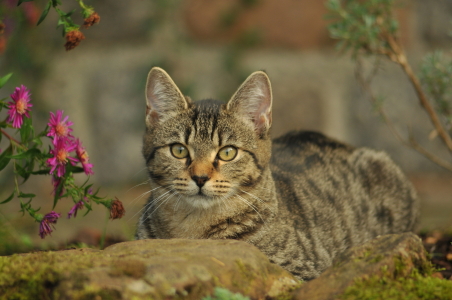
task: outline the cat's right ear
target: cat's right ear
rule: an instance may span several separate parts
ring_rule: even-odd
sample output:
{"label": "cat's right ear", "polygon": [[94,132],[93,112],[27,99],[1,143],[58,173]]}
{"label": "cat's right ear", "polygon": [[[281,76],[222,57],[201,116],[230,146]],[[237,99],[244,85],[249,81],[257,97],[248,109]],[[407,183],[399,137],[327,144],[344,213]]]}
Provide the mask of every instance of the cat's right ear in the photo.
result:
{"label": "cat's right ear", "polygon": [[161,122],[175,115],[181,111],[188,108],[189,103],[189,99],[186,99],[169,75],[162,69],[158,67],[153,67],[148,75],[146,86],[146,125],[151,126],[156,123]]}

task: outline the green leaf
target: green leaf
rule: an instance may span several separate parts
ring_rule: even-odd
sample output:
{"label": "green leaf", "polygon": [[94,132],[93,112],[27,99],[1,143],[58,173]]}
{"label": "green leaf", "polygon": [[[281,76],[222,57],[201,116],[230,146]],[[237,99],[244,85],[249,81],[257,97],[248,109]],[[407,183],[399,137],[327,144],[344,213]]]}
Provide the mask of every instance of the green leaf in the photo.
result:
{"label": "green leaf", "polygon": [[48,168],[47,169],[37,170],[39,171],[30,172],[30,174],[35,175],[48,175],[50,174],[50,170],[52,169]]}
{"label": "green leaf", "polygon": [[34,129],[32,125],[31,114],[30,112],[30,118],[25,118],[23,119],[23,123],[20,129],[21,140],[23,144],[26,144],[28,142],[29,138],[33,136],[34,134]]}
{"label": "green leaf", "polygon": [[10,156],[11,156],[13,152],[12,151],[12,146],[10,145],[4,152],[0,154],[0,171],[4,169],[8,164],[10,160]]}
{"label": "green leaf", "polygon": [[0,88],[2,88],[13,74],[14,73],[10,73],[0,78]]}
{"label": "green leaf", "polygon": [[85,196],[86,195],[90,194],[88,193],[89,189],[93,186],[93,184],[89,184],[91,185],[86,186],[84,192]]}
{"label": "green leaf", "polygon": [[70,11],[65,14],[65,17],[69,18],[76,10],[77,9],[74,9]]}
{"label": "green leaf", "polygon": [[14,155],[10,155],[9,158],[12,159],[19,159],[32,158],[40,155],[41,153],[42,152],[38,149],[36,148],[31,148],[25,152]]}
{"label": "green leaf", "polygon": [[82,167],[74,166],[68,164],[67,166],[66,164],[66,172],[79,173],[85,172],[84,171],[84,169]]}
{"label": "green leaf", "polygon": [[52,0],[49,0],[49,1],[43,11],[37,23],[38,26],[46,17],[52,5]]}
{"label": "green leaf", "polygon": [[28,180],[29,176],[30,178],[30,174],[29,171],[28,173],[26,169],[22,167],[18,164],[15,165],[16,171],[16,173],[20,175],[24,180],[23,183]]}
{"label": "green leaf", "polygon": [[66,179],[65,177],[62,177],[60,182],[59,184],[55,189],[54,194],[54,198],[53,209],[55,208],[57,203],[59,199],[63,197],[65,195],[61,195],[61,193],[63,190]]}
{"label": "green leaf", "polygon": [[37,145],[42,146],[43,144],[41,139],[38,135],[38,137],[34,137],[36,138],[32,139],[32,142],[36,144]]}
{"label": "green leaf", "polygon": [[17,6],[18,6],[23,3],[26,2],[31,2],[34,0],[19,0]]}
{"label": "green leaf", "polygon": [[20,198],[33,198],[37,195],[31,193],[27,194],[20,192],[18,196]]}
{"label": "green leaf", "polygon": [[0,203],[0,204],[4,204],[7,203],[12,200],[14,196],[14,191],[7,199],[1,202]]}

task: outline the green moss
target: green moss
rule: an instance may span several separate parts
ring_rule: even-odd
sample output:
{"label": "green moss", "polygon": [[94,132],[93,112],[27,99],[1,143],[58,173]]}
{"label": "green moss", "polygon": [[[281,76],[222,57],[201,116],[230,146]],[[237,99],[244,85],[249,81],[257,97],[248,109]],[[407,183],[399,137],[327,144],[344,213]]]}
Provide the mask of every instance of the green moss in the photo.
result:
{"label": "green moss", "polygon": [[305,282],[303,281],[299,281],[297,284],[290,287],[282,293],[277,296],[275,300],[290,300],[294,299],[294,297],[293,292],[301,287]]}
{"label": "green moss", "polygon": [[[69,251],[81,251],[80,255],[65,255],[65,251],[53,252],[42,252],[35,254],[4,256],[0,257],[0,299],[49,299],[53,292],[53,288],[58,285],[63,276],[77,277],[75,284],[77,289],[83,289],[86,278],[78,274],[80,270],[86,269],[102,265],[109,265],[110,261],[103,259],[99,259],[102,252],[88,249]],[[95,297],[100,296],[104,299],[118,299],[114,291],[92,291],[84,295]],[[132,276],[136,274],[130,270],[134,268],[124,267],[122,273],[132,273],[125,275]],[[82,294],[88,291],[79,291]]]}
{"label": "green moss", "polygon": [[382,275],[377,275],[358,280],[353,285],[346,289],[345,293],[339,298],[342,300],[375,300],[379,299],[392,300],[403,300],[407,299],[426,300],[430,299],[441,300],[450,300],[452,296],[452,281],[431,277],[431,275],[435,270],[429,261],[421,261],[412,269],[413,265],[405,260],[404,257],[395,258],[395,266],[392,271],[386,266],[381,267]]}
{"label": "green moss", "polygon": [[21,257],[17,255],[16,257],[0,257],[0,294],[3,299],[47,299],[47,288],[54,286],[59,280],[59,274],[49,265],[44,265],[39,268],[35,268],[33,264],[29,263],[26,259],[21,259]]}
{"label": "green moss", "polygon": [[377,300],[381,299],[390,300],[399,300],[412,299],[425,300],[429,299],[442,300],[450,300],[452,296],[452,281],[432,277],[424,276],[415,271],[410,276],[394,279],[384,277],[374,276],[366,280],[357,281],[353,286],[349,287],[341,297],[340,300]]}
{"label": "green moss", "polygon": [[208,296],[201,299],[204,300],[249,300],[251,299],[247,297],[242,295],[243,294],[235,293],[235,294],[230,291],[226,289],[217,287],[218,288],[215,288],[213,296]]}
{"label": "green moss", "polygon": [[248,291],[251,288],[249,284],[251,282],[258,276],[252,272],[253,269],[246,265],[242,260],[239,259],[235,261],[235,262],[240,272],[241,276],[233,277],[231,282],[233,286],[239,289],[244,291]]}
{"label": "green moss", "polygon": [[381,261],[384,257],[385,256],[381,254],[377,254],[377,255],[368,261],[371,263],[377,263]]}
{"label": "green moss", "polygon": [[236,260],[235,262],[243,276],[247,281],[251,281],[255,279],[256,278],[256,274],[254,274],[251,270],[253,269],[251,268],[242,262],[242,260],[238,259],[240,260]]}

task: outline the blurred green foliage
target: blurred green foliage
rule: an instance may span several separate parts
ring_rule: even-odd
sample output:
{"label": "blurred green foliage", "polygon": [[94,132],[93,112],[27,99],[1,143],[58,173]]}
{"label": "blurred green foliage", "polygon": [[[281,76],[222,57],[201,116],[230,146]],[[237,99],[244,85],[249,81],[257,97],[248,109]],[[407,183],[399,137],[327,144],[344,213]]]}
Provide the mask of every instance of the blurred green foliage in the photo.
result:
{"label": "blurred green foliage", "polygon": [[443,55],[442,51],[438,51],[426,55],[421,65],[420,78],[427,93],[435,104],[437,110],[443,117],[449,132],[452,133],[452,59]]}
{"label": "blurred green foliage", "polygon": [[385,51],[390,48],[387,41],[387,36],[396,34],[399,26],[397,21],[393,15],[393,10],[394,0],[371,0],[367,1],[345,0],[328,0],[326,5],[330,13],[325,17],[332,22],[328,27],[329,32],[332,37],[339,40],[337,47],[342,51],[346,51],[351,50],[354,57],[360,52],[364,52],[370,54]]}

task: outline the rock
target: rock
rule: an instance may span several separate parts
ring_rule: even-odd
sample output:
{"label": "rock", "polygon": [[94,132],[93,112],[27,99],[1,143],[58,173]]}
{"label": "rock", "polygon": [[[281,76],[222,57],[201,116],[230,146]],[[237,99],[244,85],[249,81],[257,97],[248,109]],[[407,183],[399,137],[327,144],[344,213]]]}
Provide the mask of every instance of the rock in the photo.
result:
{"label": "rock", "polygon": [[298,283],[293,276],[278,266],[270,263],[266,256],[253,246],[244,242],[232,240],[143,240],[120,243],[111,246],[102,251],[87,248],[60,251],[40,252],[0,257],[0,294],[7,299],[133,299],[199,299],[212,294],[215,287],[223,287],[248,296],[252,299],[274,298]]}
{"label": "rock", "polygon": [[421,239],[413,233],[405,233],[401,234],[393,234],[381,236],[362,245],[352,248],[347,252],[337,258],[331,267],[329,268],[317,278],[304,284],[293,293],[295,299],[324,300],[336,299],[345,292],[346,289],[358,281],[368,279],[374,276],[389,277],[393,279],[409,276],[415,268],[422,274],[431,270],[431,266],[426,256],[426,252],[423,246]]}

